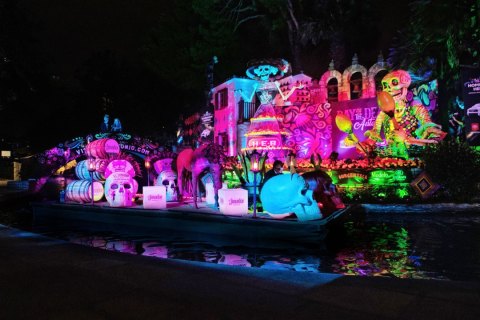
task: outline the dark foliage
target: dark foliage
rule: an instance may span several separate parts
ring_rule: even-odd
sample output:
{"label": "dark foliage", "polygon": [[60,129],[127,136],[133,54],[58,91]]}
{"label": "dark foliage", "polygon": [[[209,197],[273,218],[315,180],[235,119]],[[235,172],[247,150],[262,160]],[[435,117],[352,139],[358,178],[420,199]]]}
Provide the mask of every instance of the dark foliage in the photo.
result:
{"label": "dark foliage", "polygon": [[435,182],[440,184],[445,188],[446,194],[452,201],[472,201],[478,194],[478,184],[480,181],[480,154],[465,143],[458,140],[450,140],[428,147],[425,151],[423,155],[426,170]]}

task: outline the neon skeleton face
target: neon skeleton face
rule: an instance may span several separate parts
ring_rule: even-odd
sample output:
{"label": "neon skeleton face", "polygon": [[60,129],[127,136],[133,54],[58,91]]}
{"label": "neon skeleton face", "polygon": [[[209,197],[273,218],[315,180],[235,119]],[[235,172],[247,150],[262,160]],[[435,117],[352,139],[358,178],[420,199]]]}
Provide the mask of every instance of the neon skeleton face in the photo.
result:
{"label": "neon skeleton face", "polygon": [[403,117],[405,112],[406,106],[406,97],[409,85],[411,84],[411,78],[408,72],[401,70],[397,70],[387,74],[382,80],[383,91],[387,92],[392,96],[395,101],[395,117],[397,120]]}
{"label": "neon skeleton face", "polygon": [[278,73],[279,69],[271,65],[261,65],[256,68],[253,71],[257,77],[258,76],[262,81],[268,81],[270,77],[275,75]]}
{"label": "neon skeleton face", "polygon": [[400,99],[405,99],[409,85],[411,84],[411,78],[407,71],[401,70],[397,70],[392,72],[391,72],[384,76],[382,80],[383,91],[387,92],[393,97],[396,102]]}

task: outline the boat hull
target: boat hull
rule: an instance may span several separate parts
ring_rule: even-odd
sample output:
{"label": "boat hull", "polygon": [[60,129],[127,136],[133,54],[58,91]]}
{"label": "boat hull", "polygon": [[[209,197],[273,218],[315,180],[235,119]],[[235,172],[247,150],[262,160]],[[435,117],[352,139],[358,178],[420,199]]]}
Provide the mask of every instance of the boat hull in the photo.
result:
{"label": "boat hull", "polygon": [[316,244],[324,238],[328,230],[327,226],[343,220],[349,213],[349,208],[334,213],[327,219],[305,222],[299,222],[295,220],[278,220],[270,218],[266,215],[261,215],[257,218],[228,216],[216,213],[190,211],[184,208],[180,210],[146,210],[141,207],[125,208],[115,208],[97,205],[92,206],[79,204],[47,203],[32,203],[34,216],[36,223],[45,224],[62,219],[87,222],[97,224],[97,223],[149,229],[149,234],[160,234],[166,231],[180,232],[184,234],[197,235],[219,236],[233,240],[237,243],[258,242],[266,240],[273,240],[279,243],[290,244],[302,243],[307,244]]}

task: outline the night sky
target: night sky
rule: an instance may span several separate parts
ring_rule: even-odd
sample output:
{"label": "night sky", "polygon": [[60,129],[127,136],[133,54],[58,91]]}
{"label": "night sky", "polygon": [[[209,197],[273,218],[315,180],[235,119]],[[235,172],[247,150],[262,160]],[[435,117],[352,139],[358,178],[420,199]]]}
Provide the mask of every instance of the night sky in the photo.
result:
{"label": "night sky", "polygon": [[[21,66],[15,71],[19,86],[28,91],[24,100],[13,108],[1,111],[0,135],[13,140],[28,141],[40,149],[74,137],[97,131],[105,112],[110,113],[110,118],[119,117],[126,131],[146,135],[157,135],[165,131],[173,135],[176,121],[180,113],[189,114],[203,106],[204,86],[195,91],[182,90],[182,82],[172,84],[143,68],[141,50],[147,41],[148,34],[163,20],[175,14],[172,3],[157,0],[19,0],[19,9],[28,22],[30,40],[25,40],[42,69],[44,79],[33,81],[23,80],[18,74],[27,74],[29,66]],[[371,1],[377,5],[372,19],[374,26],[368,33],[362,33],[362,26],[349,25],[344,29],[360,35],[346,47],[346,66],[335,65],[341,72],[348,65],[354,52],[359,54],[360,63],[368,67],[375,63],[380,51],[386,58],[394,34],[402,25],[407,7],[405,2],[392,13],[391,5],[380,1]],[[259,33],[252,27],[243,29],[244,50],[231,54],[231,61],[220,56],[220,63],[216,66],[215,86],[233,75],[243,76],[249,59],[279,57],[290,59],[286,35],[275,49],[262,42],[267,35]],[[325,46],[321,44],[303,51],[304,73],[317,77],[327,70],[331,58]],[[112,101],[103,103],[101,98],[105,91]],[[18,111],[22,109],[22,115],[28,115],[28,119],[20,121]],[[185,49],[185,43],[178,43],[178,53]],[[14,61],[11,65],[22,64]]]}
{"label": "night sky", "polygon": [[88,58],[96,52],[108,50],[114,52],[124,59],[135,60],[138,54],[138,49],[143,43],[145,35],[166,12],[169,6],[167,1],[145,0],[24,0],[20,2],[38,25],[36,32],[40,49],[49,58],[49,62],[52,72],[67,80],[72,80],[76,69]]}

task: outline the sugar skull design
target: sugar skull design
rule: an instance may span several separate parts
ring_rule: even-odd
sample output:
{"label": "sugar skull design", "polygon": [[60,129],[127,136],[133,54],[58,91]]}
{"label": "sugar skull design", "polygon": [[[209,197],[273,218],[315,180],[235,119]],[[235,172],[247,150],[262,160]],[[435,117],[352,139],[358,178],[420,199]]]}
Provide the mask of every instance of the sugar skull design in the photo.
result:
{"label": "sugar skull design", "polygon": [[106,180],[105,185],[105,196],[107,200],[111,207],[127,207],[132,206],[132,201],[134,194],[135,196],[133,178],[127,173],[121,172],[112,173]]}
{"label": "sugar skull design", "polygon": [[166,201],[176,201],[178,200],[177,187],[177,175],[173,170],[169,169],[170,170],[165,170],[160,173],[156,182],[156,185],[161,186],[165,186],[166,190]]}

